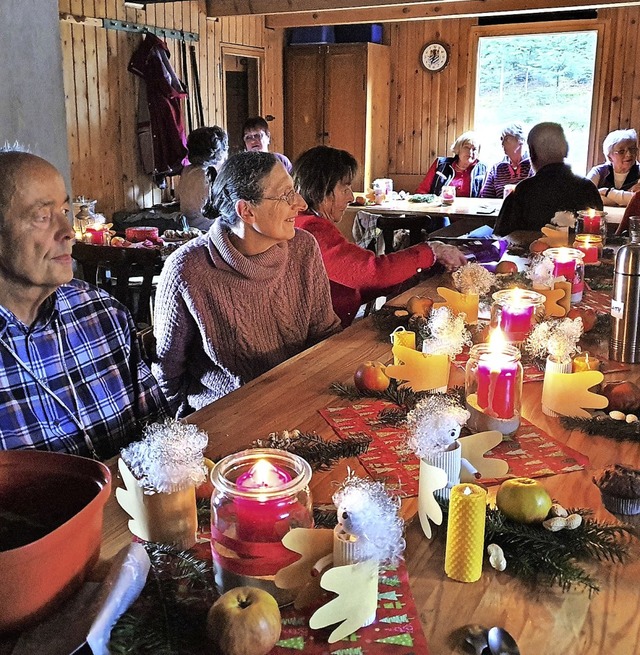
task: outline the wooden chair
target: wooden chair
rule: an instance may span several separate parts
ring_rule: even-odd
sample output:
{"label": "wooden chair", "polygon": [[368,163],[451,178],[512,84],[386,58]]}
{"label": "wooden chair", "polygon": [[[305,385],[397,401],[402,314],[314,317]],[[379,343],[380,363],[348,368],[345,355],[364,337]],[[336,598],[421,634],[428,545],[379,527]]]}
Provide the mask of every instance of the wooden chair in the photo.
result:
{"label": "wooden chair", "polygon": [[[72,256],[82,267],[83,279],[105,290],[129,308],[136,324],[152,325],[151,307],[154,275],[158,273],[162,265],[162,258],[158,249],[136,248],[120,248],[79,243],[74,243]],[[142,282],[136,285],[132,282],[131,277],[142,277]]]}
{"label": "wooden chair", "polygon": [[445,216],[432,216],[425,214],[408,214],[399,216],[387,215],[379,215],[377,224],[382,232],[385,246],[385,253],[390,253],[394,251],[394,233],[398,230],[409,230],[409,246],[415,245],[424,241],[423,235],[423,231],[430,233],[437,229],[449,224],[449,219]]}

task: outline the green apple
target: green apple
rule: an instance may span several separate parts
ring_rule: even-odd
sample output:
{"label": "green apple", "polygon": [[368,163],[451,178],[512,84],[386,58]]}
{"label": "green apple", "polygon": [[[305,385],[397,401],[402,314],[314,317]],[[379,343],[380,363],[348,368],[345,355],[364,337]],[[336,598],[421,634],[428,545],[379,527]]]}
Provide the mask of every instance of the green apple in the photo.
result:
{"label": "green apple", "polygon": [[207,636],[215,646],[219,655],[265,655],[277,644],[281,631],[281,617],[278,605],[274,597],[266,591],[258,588],[245,586],[232,589],[222,595],[210,608],[207,618]]}
{"label": "green apple", "polygon": [[508,518],[521,523],[531,523],[540,522],[546,519],[552,504],[552,500],[545,488],[535,480],[527,478],[514,478],[505,480],[500,486],[496,498],[496,504],[499,510]]}

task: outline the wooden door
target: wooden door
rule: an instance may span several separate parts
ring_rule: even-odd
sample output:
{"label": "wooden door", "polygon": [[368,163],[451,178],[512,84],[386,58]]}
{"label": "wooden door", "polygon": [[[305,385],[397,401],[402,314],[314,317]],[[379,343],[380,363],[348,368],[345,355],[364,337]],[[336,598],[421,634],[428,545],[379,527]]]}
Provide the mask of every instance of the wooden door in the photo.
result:
{"label": "wooden door", "polygon": [[350,152],[358,161],[358,173],[353,182],[354,189],[362,189],[364,176],[367,111],[367,44],[341,44],[328,46],[325,62],[324,129],[324,144]]}
{"label": "wooden door", "polygon": [[285,153],[293,162],[302,153],[312,147],[323,143],[324,133],[323,121],[324,85],[324,46],[291,46],[286,50],[285,71]]}

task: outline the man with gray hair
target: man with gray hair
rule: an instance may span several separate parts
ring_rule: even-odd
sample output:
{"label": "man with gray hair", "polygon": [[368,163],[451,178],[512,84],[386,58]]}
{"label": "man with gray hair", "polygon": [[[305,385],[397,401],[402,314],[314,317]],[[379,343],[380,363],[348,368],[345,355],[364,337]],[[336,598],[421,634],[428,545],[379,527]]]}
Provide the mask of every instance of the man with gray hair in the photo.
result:
{"label": "man with gray hair", "polygon": [[592,168],[586,176],[597,186],[605,206],[627,206],[636,191],[640,191],[640,166],[637,160],[638,154],[638,138],[635,129],[624,129],[611,132],[605,138],[603,144],[603,152],[606,162]]}
{"label": "man with gray hair", "polygon": [[574,174],[564,160],[568,153],[568,144],[562,126],[556,123],[545,122],[532,127],[527,139],[533,168],[536,174],[518,184],[513,192],[505,199],[495,225],[494,232],[499,235],[505,235],[517,230],[538,230],[547,225],[558,211],[576,212],[580,210],[591,208],[602,210],[603,204],[597,188],[591,181]]}

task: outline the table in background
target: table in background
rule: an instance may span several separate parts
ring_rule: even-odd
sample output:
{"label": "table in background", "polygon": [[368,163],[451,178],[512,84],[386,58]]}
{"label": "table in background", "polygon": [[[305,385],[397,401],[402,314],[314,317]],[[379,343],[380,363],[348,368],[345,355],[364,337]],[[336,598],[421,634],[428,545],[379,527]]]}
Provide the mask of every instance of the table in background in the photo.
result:
{"label": "table in background", "polygon": [[[403,502],[403,514],[408,521],[406,557],[412,590],[432,655],[447,655],[461,652],[451,638],[451,632],[469,623],[505,626],[518,641],[523,655],[546,654],[599,655],[610,650],[631,655],[640,643],[640,562],[636,542],[630,563],[624,565],[602,564],[597,572],[603,590],[592,598],[585,592],[562,593],[559,588],[530,590],[521,582],[486,566],[479,582],[467,585],[448,579],[444,573],[444,541],[441,528],[437,539],[425,539],[416,516],[416,498]],[[298,355],[191,416],[188,420],[209,433],[208,456],[215,459],[240,449],[273,432],[296,428],[306,432],[314,431],[326,439],[337,437],[317,411],[325,407],[349,404],[328,391],[332,381],[351,382],[354,370],[364,360],[390,361],[390,341],[381,339],[368,318]],[[614,462],[637,464],[640,460],[640,445],[563,430],[558,419],[545,416],[541,409],[541,383],[526,383],[523,394],[523,416],[549,433],[553,438],[589,456],[591,468],[540,480],[553,497],[566,506],[594,508],[597,519],[614,520],[602,506],[599,491],[591,480],[595,469]],[[131,540],[126,515],[112,496],[106,507],[101,559],[109,559]],[[311,485],[315,502],[330,502],[336,482],[344,479],[348,465],[360,475],[367,475],[357,459],[342,460],[330,471],[314,473]],[[398,304],[415,294],[436,296],[435,287],[451,281],[438,276],[427,279],[392,302]],[[607,379],[640,379],[640,364],[628,372],[607,375]],[[463,372],[453,367],[451,385],[463,385]],[[495,486],[489,493],[494,498]]]}

